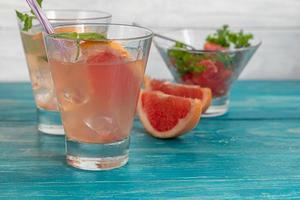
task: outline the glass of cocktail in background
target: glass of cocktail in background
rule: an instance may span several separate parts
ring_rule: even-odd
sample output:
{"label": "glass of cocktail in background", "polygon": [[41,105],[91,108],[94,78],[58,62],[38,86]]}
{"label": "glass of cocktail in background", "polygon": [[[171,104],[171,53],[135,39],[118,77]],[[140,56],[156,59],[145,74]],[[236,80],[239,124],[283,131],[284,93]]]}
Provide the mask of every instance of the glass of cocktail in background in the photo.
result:
{"label": "glass of cocktail in background", "polygon": [[[86,39],[80,39],[80,36],[73,33],[67,34],[51,34],[45,36],[46,48],[59,106],[61,113],[64,128],[66,132],[66,155],[68,164],[81,169],[92,170],[100,170],[116,168],[126,164],[128,159],[129,142],[129,138],[133,123],[141,84],[143,80],[146,64],[152,39],[152,32],[147,29],[135,26],[114,24],[101,24],[87,24],[62,26],[58,26],[55,30],[74,30]],[[103,38],[99,39],[94,38],[102,34]],[[88,39],[89,35],[93,37],[93,40]]]}
{"label": "glass of cocktail in background", "polygon": [[[19,28],[26,58],[29,72],[37,109],[37,115],[38,131],[49,134],[60,135],[64,134],[63,128],[58,110],[57,100],[55,95],[47,58],[42,35],[42,28],[37,20],[38,19],[33,19],[31,28],[27,31],[23,31],[24,24],[18,19]],[[111,14],[100,11],[76,10],[45,10],[45,14],[53,26],[71,23],[87,23],[85,22],[94,23],[111,23]]]}

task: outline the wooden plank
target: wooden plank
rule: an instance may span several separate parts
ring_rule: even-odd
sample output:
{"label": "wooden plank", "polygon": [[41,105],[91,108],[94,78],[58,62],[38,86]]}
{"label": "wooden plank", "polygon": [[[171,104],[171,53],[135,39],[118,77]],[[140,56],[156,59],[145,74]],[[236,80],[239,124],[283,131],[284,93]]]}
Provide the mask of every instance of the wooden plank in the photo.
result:
{"label": "wooden plank", "polygon": [[[201,123],[191,132],[178,139],[172,140],[161,140],[153,138],[147,134],[136,118],[132,133],[129,164],[122,168],[110,171],[96,172],[81,171],[67,166],[64,153],[64,137],[50,136],[38,133],[34,119],[24,121],[24,117],[33,106],[33,102],[29,84],[12,83],[0,84],[0,117],[10,116],[4,120],[0,119],[0,198],[9,199],[39,199],[58,198],[117,199],[126,197],[131,199],[156,198],[167,198],[236,199],[297,199],[300,194],[299,160],[300,156],[300,123],[299,113],[300,85],[298,81],[283,82],[255,81],[241,81],[235,84],[232,94],[232,106],[231,111],[227,116],[213,119],[202,119]],[[293,110],[295,114],[286,110]],[[6,105],[7,110],[3,110]]]}
{"label": "wooden plank", "polygon": [[[293,119],[300,119],[300,85],[298,81],[287,81],[283,82],[269,81],[238,81],[233,87],[231,95],[231,103],[230,112],[226,115],[221,117],[210,119],[208,120],[257,120],[280,119],[284,120]],[[8,122],[26,121],[31,122],[36,120],[36,116],[33,97],[32,96],[32,92],[29,83],[2,83],[0,86],[0,108],[0,121],[4,121]]]}
{"label": "wooden plank", "polygon": [[284,198],[288,197],[295,198],[300,194],[300,178],[298,174],[300,167],[298,163],[300,156],[300,131],[299,120],[283,121],[279,120],[261,121],[211,121],[207,120],[199,125],[194,131],[176,140],[159,140],[146,135],[140,124],[136,122],[132,137],[130,159],[129,165],[116,170],[101,172],[89,172],[77,170],[66,166],[64,159],[63,138],[37,135],[34,126],[23,124],[1,124],[0,133],[1,151],[0,171],[1,175],[0,184],[0,197],[9,198],[19,195],[29,198],[55,197],[108,198],[118,198],[122,197],[141,198],[148,195],[154,198],[171,197],[193,197],[213,199],[220,198]]}

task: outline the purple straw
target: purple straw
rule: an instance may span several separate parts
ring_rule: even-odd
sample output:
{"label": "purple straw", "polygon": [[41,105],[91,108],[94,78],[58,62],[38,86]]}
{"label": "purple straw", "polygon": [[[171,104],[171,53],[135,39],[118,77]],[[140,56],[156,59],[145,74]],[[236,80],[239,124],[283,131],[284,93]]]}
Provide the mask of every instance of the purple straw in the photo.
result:
{"label": "purple straw", "polygon": [[[54,33],[54,29],[51,24],[49,20],[47,18],[45,14],[40,7],[36,1],[37,0],[26,0],[26,1],[40,23],[44,29],[44,31],[48,34],[52,34]],[[64,45],[63,42],[55,42],[56,46],[58,47],[65,58],[69,58],[69,55],[68,55]]]}
{"label": "purple straw", "polygon": [[54,29],[50,23],[46,16],[36,1],[37,0],[26,0],[28,4],[34,13],[38,20],[40,22],[44,29],[46,33],[50,34],[54,33]]}

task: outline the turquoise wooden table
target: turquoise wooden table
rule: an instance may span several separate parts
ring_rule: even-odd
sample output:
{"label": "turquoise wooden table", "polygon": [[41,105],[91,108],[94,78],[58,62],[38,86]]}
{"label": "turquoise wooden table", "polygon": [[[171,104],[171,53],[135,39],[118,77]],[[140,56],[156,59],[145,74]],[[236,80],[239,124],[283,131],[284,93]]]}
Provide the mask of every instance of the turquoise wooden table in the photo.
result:
{"label": "turquoise wooden table", "polygon": [[0,83],[0,199],[48,199],[56,198],[115,199],[126,198],[131,199],[156,198],[227,199],[300,199],[300,82],[239,81],[235,84],[232,92],[230,113],[222,117],[202,120],[198,127],[188,134],[178,139],[172,140],[158,140],[147,135],[137,119],[133,129],[129,163],[124,167],[111,171],[93,172],[77,170],[66,165],[64,157],[64,137],[40,135],[36,130],[36,117],[30,85],[26,83]]}

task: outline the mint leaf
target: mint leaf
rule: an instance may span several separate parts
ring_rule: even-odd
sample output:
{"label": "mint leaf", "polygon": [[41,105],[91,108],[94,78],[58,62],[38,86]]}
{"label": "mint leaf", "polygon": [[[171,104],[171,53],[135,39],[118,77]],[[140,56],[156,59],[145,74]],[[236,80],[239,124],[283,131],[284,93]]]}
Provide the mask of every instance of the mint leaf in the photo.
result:
{"label": "mint leaf", "polygon": [[38,57],[41,61],[48,62],[48,60],[47,56],[40,56]]}
{"label": "mint leaf", "polygon": [[69,39],[77,40],[78,38],[78,33],[74,32],[68,32],[64,33],[60,33],[54,34],[54,38],[58,38]]}
{"label": "mint leaf", "polygon": [[235,46],[235,48],[239,48],[246,47],[250,46],[250,42],[249,42],[252,38],[253,40],[253,35],[251,34],[244,34],[243,30],[241,30],[241,31],[233,36],[230,37],[230,38],[232,42]]}
{"label": "mint leaf", "polygon": [[106,39],[106,38],[103,34],[95,33],[79,33],[78,35],[79,39],[84,40],[97,40]]}
{"label": "mint leaf", "polygon": [[[176,68],[179,74],[182,76],[188,73],[200,73],[204,71],[205,71],[206,68],[204,66],[200,66],[198,63],[202,60],[205,59],[205,55],[201,55],[193,53],[191,53],[188,51],[184,49],[188,48],[184,45],[180,43],[176,43],[174,47],[168,50],[168,55],[172,62]],[[179,48],[184,48],[182,49],[177,49]]]}
{"label": "mint leaf", "polygon": [[180,42],[176,42],[174,47],[177,48],[182,48],[187,49],[187,46],[184,44]]}
{"label": "mint leaf", "polygon": [[43,0],[36,0],[39,6],[42,7],[42,4]]}
{"label": "mint leaf", "polygon": [[80,53],[80,42],[81,40],[88,41],[95,41],[99,40],[106,39],[105,35],[98,33],[93,32],[89,33],[84,33],[70,32],[66,32],[64,33],[60,33],[54,34],[54,38],[58,38],[69,39],[76,40],[76,43],[77,49],[75,61],[77,61],[79,57]]}
{"label": "mint leaf", "polygon": [[23,13],[19,12],[20,11],[15,10],[17,16],[22,22],[24,19]]}
{"label": "mint leaf", "polygon": [[[21,30],[26,31],[27,31],[31,29],[32,27],[32,20],[36,18],[32,10],[31,9],[31,14],[33,15],[29,15],[26,13],[22,13],[16,10],[16,14],[20,21],[23,22],[23,29]],[[42,1],[44,0],[36,0],[39,6],[42,7]]]}
{"label": "mint leaf", "polygon": [[32,21],[33,17],[29,16],[30,15],[25,14],[24,23],[23,31],[24,29],[24,31],[28,31],[32,26]]}
{"label": "mint leaf", "polygon": [[181,67],[177,67],[177,70],[181,76],[182,76],[188,73],[201,73],[205,71],[206,69],[206,67],[205,66],[197,65],[189,65],[191,66]]}
{"label": "mint leaf", "polygon": [[[44,0],[36,0],[39,6],[42,7],[42,1]],[[31,13],[34,15],[35,15],[33,11],[31,9]]]}
{"label": "mint leaf", "polygon": [[226,48],[230,47],[230,45],[232,45],[236,48],[239,48],[246,47],[250,46],[250,40],[253,39],[253,35],[251,34],[245,34],[242,29],[238,32],[233,32],[229,30],[229,26],[227,25],[223,25],[221,28],[217,29],[216,33],[214,33],[210,35],[207,36],[206,40],[207,42],[220,45]]}
{"label": "mint leaf", "polygon": [[28,31],[32,26],[32,18],[33,20],[34,16],[29,16],[28,14],[24,13],[24,14],[18,11],[16,11],[16,14],[20,21],[23,22],[23,26],[22,30],[24,31]]}
{"label": "mint leaf", "polygon": [[220,45],[227,48],[228,47],[230,46],[230,43],[228,39],[228,36],[230,32],[229,30],[229,26],[227,25],[223,25],[221,28],[217,29],[217,32],[213,34],[207,36],[206,41],[211,43]]}
{"label": "mint leaf", "polygon": [[206,67],[204,66],[190,66],[192,72],[199,73],[204,72],[206,69]]}
{"label": "mint leaf", "polygon": [[57,38],[71,39],[76,40],[82,40],[89,41],[87,40],[94,41],[101,40],[107,38],[102,34],[93,32],[89,33],[83,33],[69,32],[65,32],[67,33],[62,33],[54,34],[54,37]]}

